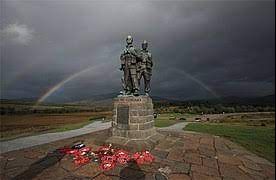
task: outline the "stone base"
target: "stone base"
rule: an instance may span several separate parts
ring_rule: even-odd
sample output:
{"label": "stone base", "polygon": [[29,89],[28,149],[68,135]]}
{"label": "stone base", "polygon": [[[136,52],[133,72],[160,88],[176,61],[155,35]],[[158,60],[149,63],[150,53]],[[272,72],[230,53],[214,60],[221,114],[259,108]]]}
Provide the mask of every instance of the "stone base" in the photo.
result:
{"label": "stone base", "polygon": [[125,149],[131,152],[135,152],[145,150],[150,150],[154,149],[155,145],[159,143],[160,141],[161,140],[165,138],[165,135],[155,132],[156,133],[152,135],[145,139],[133,139],[117,136],[112,136],[108,138],[105,142],[105,144],[111,144],[115,147]]}
{"label": "stone base", "polygon": [[150,150],[154,148],[154,147],[164,136],[156,132],[156,130],[154,126],[153,107],[152,99],[148,96],[120,96],[114,99],[113,118],[111,132],[111,136],[104,142],[107,144],[111,143],[116,147],[126,149],[129,151],[133,151]]}
{"label": "stone base", "polygon": [[153,107],[152,99],[148,96],[121,96],[114,99],[113,119],[112,124],[112,135],[115,136],[122,137],[130,139],[146,139],[156,133],[154,126]]}

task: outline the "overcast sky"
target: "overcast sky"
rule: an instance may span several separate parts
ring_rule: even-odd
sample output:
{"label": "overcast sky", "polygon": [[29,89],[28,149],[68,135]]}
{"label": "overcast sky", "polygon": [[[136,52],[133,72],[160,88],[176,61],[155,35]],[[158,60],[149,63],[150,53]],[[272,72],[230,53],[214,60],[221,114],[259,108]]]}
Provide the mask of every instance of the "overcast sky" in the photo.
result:
{"label": "overcast sky", "polygon": [[38,1],[26,0],[1,0],[1,98],[40,98],[48,92],[47,101],[74,101],[88,98],[94,95],[117,92],[121,90],[120,78],[123,74],[118,69],[120,65],[119,56],[125,45],[125,38],[129,33],[133,36],[135,46],[141,48],[141,43],[145,38],[149,43],[149,49],[153,55],[154,67],[152,79],[152,95],[170,98],[183,99],[194,99],[211,98],[225,96],[261,96],[275,93],[275,5],[275,1],[131,1],[96,1],[42,0]]}

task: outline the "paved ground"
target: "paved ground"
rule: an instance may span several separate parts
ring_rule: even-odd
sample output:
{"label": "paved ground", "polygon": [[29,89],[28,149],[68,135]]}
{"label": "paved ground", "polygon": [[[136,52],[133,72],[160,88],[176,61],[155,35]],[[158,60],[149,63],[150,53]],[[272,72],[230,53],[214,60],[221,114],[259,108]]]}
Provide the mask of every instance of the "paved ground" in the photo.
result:
{"label": "paved ground", "polygon": [[156,157],[155,162],[150,165],[143,165],[131,164],[124,166],[120,166],[108,172],[101,172],[95,162],[90,163],[80,167],[76,167],[69,156],[64,156],[53,151],[59,147],[70,144],[78,140],[84,140],[85,144],[96,150],[99,145],[100,139],[106,139],[108,133],[107,129],[102,131],[94,132],[86,135],[62,140],[21,150],[13,151],[7,153],[1,154],[0,159],[1,174],[0,179],[4,180],[9,179],[56,179],[95,179],[99,180],[140,179],[150,180],[161,179],[160,170],[170,179],[175,180],[183,180],[190,179],[197,180],[220,179],[235,179],[239,180],[256,179],[275,179],[275,165],[262,158],[258,157],[239,146],[229,141],[222,138],[204,134],[185,132],[177,132],[158,130],[166,136],[151,151]]}
{"label": "paved ground", "polygon": [[180,132],[178,131],[183,131],[183,128],[191,122],[181,122],[183,123],[178,123],[170,126],[168,127],[158,128],[161,130],[166,130],[175,131]]}
{"label": "paved ground", "polygon": [[16,139],[8,141],[1,142],[0,151],[0,153],[3,153],[15,150],[17,150],[30,147],[47,143],[55,141],[69,138],[85,134],[109,128],[111,126],[111,122],[107,122],[103,123],[100,121],[96,121],[92,123],[87,125],[82,128],[63,132],[51,133],[43,134],[34,136],[30,136]]}

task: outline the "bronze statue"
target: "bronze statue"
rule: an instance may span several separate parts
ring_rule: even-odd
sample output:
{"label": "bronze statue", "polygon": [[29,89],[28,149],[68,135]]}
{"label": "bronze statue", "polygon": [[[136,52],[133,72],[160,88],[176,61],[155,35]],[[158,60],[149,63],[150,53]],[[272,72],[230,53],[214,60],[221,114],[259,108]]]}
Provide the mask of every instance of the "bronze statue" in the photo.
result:
{"label": "bronze statue", "polygon": [[152,57],[151,53],[148,52],[148,45],[147,41],[143,41],[141,50],[136,49],[133,45],[133,38],[129,35],[126,39],[127,44],[126,47],[120,57],[121,62],[121,66],[120,71],[121,69],[124,73],[124,74],[122,78],[122,85],[124,90],[123,95],[133,95],[138,96],[139,94],[140,81],[143,76],[144,80],[145,88],[144,90],[147,96],[150,91],[150,81],[152,73],[152,65],[153,67]]}
{"label": "bronze statue", "polygon": [[152,74],[152,65],[153,67],[152,56],[150,52],[149,52],[147,48],[148,48],[148,42],[144,40],[142,44],[141,55],[141,61],[138,62],[138,79],[139,85],[142,78],[144,79],[144,90],[147,96],[150,91],[150,82]]}
{"label": "bronze statue", "polygon": [[120,70],[123,70],[124,74],[123,78],[122,79],[123,84],[124,94],[129,95],[134,94],[132,95],[138,96],[139,94],[139,85],[137,75],[137,69],[138,55],[139,57],[138,52],[132,44],[133,42],[133,38],[130,36],[128,36],[126,40],[127,44],[126,47],[120,57],[121,62],[121,66]]}

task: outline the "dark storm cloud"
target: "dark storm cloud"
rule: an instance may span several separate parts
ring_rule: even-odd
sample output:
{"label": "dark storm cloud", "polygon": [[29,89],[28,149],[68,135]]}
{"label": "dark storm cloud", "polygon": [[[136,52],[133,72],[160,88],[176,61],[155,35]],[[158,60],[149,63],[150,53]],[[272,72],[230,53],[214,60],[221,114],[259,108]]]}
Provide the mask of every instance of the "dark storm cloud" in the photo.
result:
{"label": "dark storm cloud", "polygon": [[274,94],[275,72],[274,66],[275,62],[275,36],[274,1],[173,1],[169,2],[161,1],[143,1],[139,2],[129,1],[48,1],[3,1],[1,8],[1,39],[4,39],[1,43],[1,94],[2,98],[40,97],[50,89],[70,76],[87,68],[105,64],[105,65],[80,74],[65,84],[50,96],[47,100],[73,100],[86,98],[92,95],[115,92],[120,90],[119,54],[124,46],[124,39],[129,33],[133,35],[135,43],[138,47],[143,39],[148,39],[154,59],[154,72],[152,79],[152,95],[181,99],[214,97],[214,93],[219,96],[231,95],[235,96],[260,95]]}

